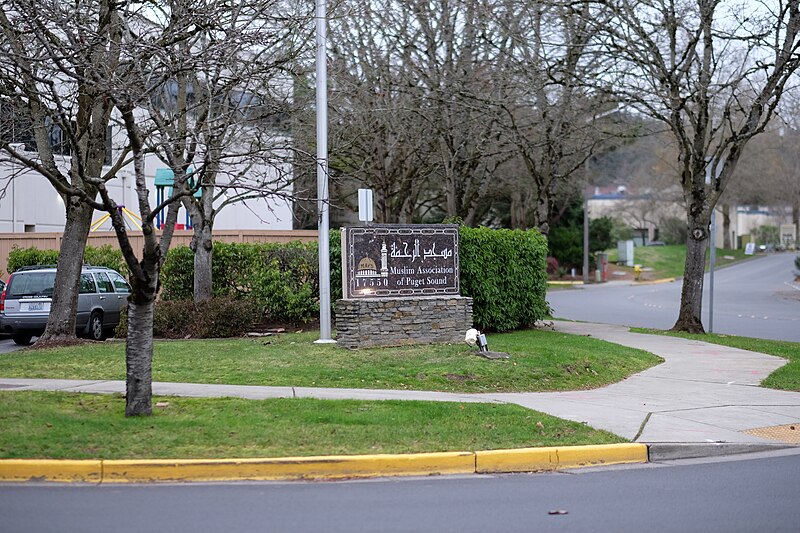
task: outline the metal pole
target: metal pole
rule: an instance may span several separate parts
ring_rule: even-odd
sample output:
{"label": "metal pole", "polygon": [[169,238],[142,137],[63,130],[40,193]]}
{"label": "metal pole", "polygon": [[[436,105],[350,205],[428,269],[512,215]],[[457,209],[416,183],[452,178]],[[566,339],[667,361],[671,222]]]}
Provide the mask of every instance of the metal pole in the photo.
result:
{"label": "metal pole", "polygon": [[329,343],[334,342],[331,337],[331,314],[329,238],[328,164],[327,97],[326,11],[326,0],[316,0],[316,100],[317,166],[318,247],[319,263],[320,311],[320,337],[316,343]]}
{"label": "metal pole", "polygon": [[714,276],[716,253],[716,209],[713,209],[711,216],[711,234],[710,241],[711,239],[710,258],[710,271],[709,304],[709,333],[713,333],[713,321],[714,299]]}
{"label": "metal pole", "polygon": [[583,219],[583,283],[588,285],[589,279],[589,228],[588,205],[588,198],[584,192]]}

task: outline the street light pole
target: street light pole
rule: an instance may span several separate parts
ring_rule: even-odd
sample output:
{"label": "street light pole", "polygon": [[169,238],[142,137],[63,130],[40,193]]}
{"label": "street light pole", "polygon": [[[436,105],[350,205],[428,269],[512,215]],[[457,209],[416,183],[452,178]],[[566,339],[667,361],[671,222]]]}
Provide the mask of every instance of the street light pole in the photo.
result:
{"label": "street light pole", "polygon": [[[584,189],[583,200],[584,198],[583,209],[584,214],[583,221],[583,283],[588,285],[589,279],[589,228],[588,205],[588,196]],[[593,116],[587,123],[610,115],[621,111],[625,108],[624,104],[620,103],[616,107]],[[586,176],[586,180],[587,186],[590,185],[589,174],[589,156],[584,162],[584,168]]]}
{"label": "street light pole", "polygon": [[[710,236],[710,273],[709,280],[710,284],[709,289],[709,333],[713,333],[714,294],[714,276],[716,257],[716,205],[711,209]],[[711,185],[713,181],[712,176],[712,169],[711,164],[713,160],[711,157],[706,157],[705,180],[706,185]],[[718,178],[721,171],[722,160],[719,160],[716,167],[717,173],[716,177]]]}
{"label": "street light pole", "polygon": [[711,245],[710,252],[710,277],[709,306],[709,333],[713,333],[714,301],[714,276],[716,257],[716,234],[717,230],[716,225],[716,209],[712,209],[711,219],[710,234]]}
{"label": "street light pole", "polygon": [[316,123],[317,149],[317,186],[318,228],[319,279],[320,301],[320,337],[315,343],[332,343],[331,332],[330,260],[329,255],[329,214],[328,181],[327,81],[326,26],[326,0],[316,0]]}
{"label": "street light pole", "polygon": [[583,215],[583,283],[588,285],[589,279],[589,228],[588,205],[588,197],[584,190]]}

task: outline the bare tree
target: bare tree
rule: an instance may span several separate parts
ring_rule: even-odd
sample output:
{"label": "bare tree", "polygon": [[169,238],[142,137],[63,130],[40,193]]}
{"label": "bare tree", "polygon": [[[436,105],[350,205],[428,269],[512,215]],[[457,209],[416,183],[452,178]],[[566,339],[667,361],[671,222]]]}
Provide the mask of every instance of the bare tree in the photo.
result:
{"label": "bare tree", "polygon": [[[253,123],[269,114],[264,90],[274,79],[255,76],[253,66],[273,57],[266,52],[294,18],[285,4],[256,0],[233,4],[176,2],[128,4],[89,1],[53,8],[52,17],[30,17],[42,4],[20,2],[3,10],[0,20],[8,56],[1,59],[3,98],[26,112],[40,151],[37,159],[27,158],[4,140],[3,148],[18,160],[46,176],[66,200],[68,222],[63,243],[75,246],[72,256],[63,249],[58,270],[79,268],[93,208],[108,211],[130,274],[132,290],[129,300],[126,354],[127,382],[126,415],[150,415],[153,341],[153,308],[159,285],[160,270],[170,244],[181,202],[203,187],[203,195],[211,196],[219,172],[231,172],[223,185],[239,199],[263,195],[270,175],[253,162],[254,154],[266,148],[265,137],[252,133],[244,139],[240,132],[229,144],[218,140],[232,134],[226,126]],[[139,256],[132,246],[119,208],[106,184],[126,163],[133,167],[137,202],[143,223],[144,245]],[[157,157],[173,171],[174,179],[171,196],[153,206],[145,169],[146,156]],[[48,146],[49,124],[59,124],[67,136],[73,153],[67,177]],[[121,123],[125,134],[117,162],[101,175],[106,146],[106,126],[112,118]],[[77,284],[64,288],[64,294],[77,298]],[[156,219],[166,211],[166,222],[159,233]],[[74,315],[70,333],[74,335]]]}
{"label": "bare tree", "polygon": [[593,47],[593,29],[590,22],[601,15],[593,11],[588,3],[580,4],[556,1],[540,2],[519,2],[508,0],[493,12],[505,39],[497,46],[504,59],[499,69],[503,74],[503,83],[499,85],[506,93],[501,104],[501,114],[505,140],[525,167],[524,178],[511,181],[511,226],[519,228],[535,227],[548,234],[553,200],[565,186],[575,190],[575,180],[582,185],[586,161],[599,145],[617,133],[602,118],[620,113],[614,100],[586,83],[597,78],[606,60]]}
{"label": "bare tree", "polygon": [[[151,415],[154,304],[159,286],[159,274],[172,238],[181,198],[189,194],[186,154],[196,145],[187,113],[168,123],[161,121],[159,114],[148,112],[165,105],[157,96],[165,81],[185,75],[196,61],[191,46],[199,40],[200,29],[212,26],[221,14],[206,6],[167,3],[163,5],[128,5],[114,4],[110,17],[119,35],[119,61],[104,80],[108,96],[124,129],[126,140],[125,152],[131,154],[138,208],[141,216],[144,242],[140,260],[133,248],[119,206],[112,197],[103,178],[91,181],[99,193],[99,203],[90,198],[83,199],[91,206],[108,212],[129,272],[131,291],[128,302],[128,330],[126,346],[126,416]],[[159,137],[162,160],[168,160],[174,174],[173,194],[160,204],[152,207],[145,169],[146,146],[145,138]],[[176,106],[185,109],[190,96],[185,87],[176,94]],[[163,231],[157,232],[155,221],[159,214],[166,209],[167,213]]]}
{"label": "bare tree", "polygon": [[505,76],[502,70],[508,41],[492,16],[493,4],[479,0],[445,1],[438,2],[416,1],[409,6],[416,19],[416,25],[420,30],[414,43],[408,47],[409,58],[415,62],[419,85],[425,89],[421,107],[429,124],[433,142],[429,161],[434,166],[432,177],[441,184],[444,212],[448,217],[459,217],[468,225],[475,225],[480,200],[485,197],[500,165],[512,156],[505,152],[500,142],[501,130],[499,126],[497,109],[499,102],[505,95],[501,86]]}
{"label": "bare tree", "polygon": [[111,179],[122,164],[126,151],[118,152],[118,159],[112,162],[107,152],[108,132],[113,106],[106,83],[118,65],[120,33],[115,17],[116,4],[107,0],[80,0],[66,8],[62,5],[31,0],[3,0],[0,16],[0,101],[10,128],[21,125],[28,129],[35,143],[36,154],[20,151],[7,131],[0,138],[0,149],[21,166],[45,177],[61,196],[64,202],[66,219],[48,324],[40,340],[44,342],[74,338],[78,289],[84,250],[94,209],[87,201],[97,196],[96,182]]}
{"label": "bare tree", "polygon": [[[292,152],[288,131],[288,117],[291,110],[292,64],[308,42],[311,8],[305,5],[305,11],[295,11],[281,0],[242,3],[239,9],[216,9],[215,26],[201,29],[190,43],[179,43],[180,47],[188,48],[194,59],[188,72],[177,74],[162,85],[160,99],[170,105],[152,106],[148,109],[157,127],[156,134],[143,138],[151,150],[164,156],[164,163],[171,167],[170,154],[158,149],[163,139],[187,138],[181,158],[190,176],[189,188],[193,194],[182,196],[182,203],[191,216],[194,233],[190,246],[194,252],[194,299],[200,301],[212,297],[213,223],[222,208],[235,204],[243,208],[269,210],[271,201],[288,201],[293,197],[290,160]],[[172,126],[186,120],[181,117],[188,117],[188,129],[180,132]],[[220,46],[215,36],[225,30],[224,46]],[[188,96],[179,100],[172,94]]]}
{"label": "bare tree", "polygon": [[738,3],[718,0],[641,1],[609,0],[595,4],[605,15],[607,22],[596,27],[596,33],[606,53],[616,59],[616,64],[599,81],[636,109],[665,124],[676,138],[679,150],[680,180],[686,206],[688,242],[679,315],[673,329],[694,332],[704,332],[701,317],[703,279],[711,213],[729,182],[746,144],[764,130],[774,114],[789,79],[799,65],[800,13],[797,0],[780,0],[776,2],[754,2],[743,12]]}
{"label": "bare tree", "polygon": [[376,190],[377,220],[384,222],[410,221],[421,218],[430,208],[446,216],[459,216],[469,223],[474,222],[479,203],[502,160],[496,111],[487,103],[494,98],[496,63],[490,37],[498,32],[490,21],[488,4],[477,0],[446,0],[378,3],[373,0],[353,0],[341,4],[331,22],[333,32],[337,37],[332,49],[332,139],[331,170],[342,179],[352,179]]}
{"label": "bare tree", "polygon": [[[268,130],[260,120],[271,114],[266,91],[275,76],[260,77],[255,73],[268,60],[273,71],[285,59],[270,56],[273,46],[293,19],[286,5],[270,1],[253,0],[232,4],[167,2],[140,12],[129,10],[119,16],[125,22],[124,51],[113,85],[112,97],[124,125],[133,159],[137,196],[145,242],[140,256],[132,248],[119,209],[102,182],[98,185],[102,208],[109,213],[130,273],[132,291],[128,307],[127,377],[126,416],[151,414],[151,398],[154,302],[158,292],[160,271],[171,241],[180,203],[184,202],[201,221],[201,235],[209,236],[215,210],[212,198],[216,187],[238,200],[282,193],[268,187],[285,184],[261,164],[269,158],[259,153],[275,149],[272,138],[261,134]],[[158,205],[152,205],[146,179],[144,162],[146,153],[153,153],[174,172],[172,194]],[[154,228],[157,217],[166,210],[166,220],[160,233]],[[201,188],[200,206],[189,199]],[[200,249],[210,252],[211,247],[199,239]],[[216,181],[221,173],[226,173],[225,181]]]}
{"label": "bare tree", "polygon": [[800,132],[788,121],[793,117],[788,117],[785,122],[773,124],[765,134],[754,140],[745,152],[746,161],[738,168],[731,182],[729,189],[723,197],[729,204],[734,202],[755,205],[763,205],[786,210],[792,222],[797,226],[800,218],[800,155],[797,151],[800,141]]}
{"label": "bare tree", "polygon": [[770,147],[771,153],[775,155],[776,168],[775,185],[770,188],[781,196],[776,203],[780,205],[787,205],[791,210],[791,219],[796,229],[795,240],[796,246],[800,245],[800,155],[797,150],[800,145],[800,97],[795,90],[786,98],[782,116],[785,127],[777,127],[778,138],[776,143]]}
{"label": "bare tree", "polygon": [[617,211],[628,224],[638,229],[661,228],[663,224],[669,220],[680,216],[684,209],[682,191],[675,181],[677,155],[674,142],[668,132],[658,131],[651,131],[644,134],[646,127],[639,129],[639,136],[629,144],[618,148],[608,157],[611,161],[604,166],[613,165],[616,176],[624,176],[624,180],[613,184],[626,187],[622,190],[622,198],[618,203]]}
{"label": "bare tree", "polygon": [[395,2],[378,5],[373,0],[354,0],[339,4],[331,19],[331,33],[337,36],[331,47],[331,170],[338,181],[354,180],[374,190],[376,205],[376,221],[381,222],[411,221],[420,196],[427,190],[426,176],[429,171],[426,159],[432,143],[427,123],[419,107],[423,91],[414,82],[415,65],[409,56],[409,49],[418,30],[410,10]]}

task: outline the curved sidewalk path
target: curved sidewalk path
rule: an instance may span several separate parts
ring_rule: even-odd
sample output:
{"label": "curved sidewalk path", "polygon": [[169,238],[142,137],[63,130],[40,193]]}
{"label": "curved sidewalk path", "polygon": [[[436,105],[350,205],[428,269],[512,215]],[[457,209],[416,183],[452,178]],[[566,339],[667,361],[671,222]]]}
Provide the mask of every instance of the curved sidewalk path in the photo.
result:
{"label": "curved sidewalk path", "polygon": [[[665,362],[613,385],[594,390],[550,393],[508,393],[466,394],[412,391],[216,385],[157,382],[153,384],[153,394],[196,397],[287,398],[348,399],[382,400],[389,399],[512,403],[609,431],[631,440],[648,443],[776,443],[747,434],[745,430],[797,423],[800,432],[800,393],[779,391],[757,387],[761,380],[787,362],[782,358],[691,340],[663,336],[632,333],[624,326],[567,322],[555,322],[555,329],[566,333],[588,335],[614,343],[649,351],[664,358]],[[123,381],[14,379],[0,377],[0,390],[53,390],[94,393],[124,393],[125,385]]]}
{"label": "curved sidewalk path", "polygon": [[624,326],[568,322],[555,322],[556,329],[567,333],[587,335],[614,343],[648,351],[664,358],[665,362],[610,386],[592,390],[557,393],[515,394],[493,395],[495,399],[511,402],[567,419],[586,422],[592,427],[604,429],[638,442],[709,442],[754,443],[776,442],[745,434],[744,430],[800,423],[800,393],[761,388],[757,385],[771,373],[788,362],[782,358],[704,342],[673,337],[632,333]]}

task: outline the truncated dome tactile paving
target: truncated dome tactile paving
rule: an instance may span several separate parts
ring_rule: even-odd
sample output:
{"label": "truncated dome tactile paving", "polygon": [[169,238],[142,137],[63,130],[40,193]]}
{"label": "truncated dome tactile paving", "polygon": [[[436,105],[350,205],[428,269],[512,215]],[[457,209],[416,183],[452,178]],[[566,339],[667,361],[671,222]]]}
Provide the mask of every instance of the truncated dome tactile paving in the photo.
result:
{"label": "truncated dome tactile paving", "polygon": [[757,428],[743,431],[743,433],[758,437],[781,442],[791,444],[800,444],[800,422],[793,424]]}

